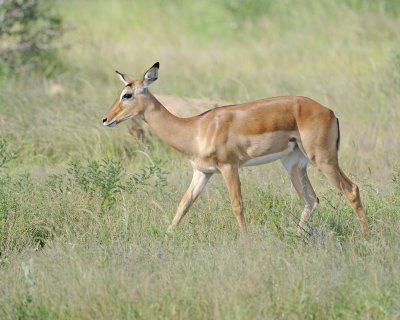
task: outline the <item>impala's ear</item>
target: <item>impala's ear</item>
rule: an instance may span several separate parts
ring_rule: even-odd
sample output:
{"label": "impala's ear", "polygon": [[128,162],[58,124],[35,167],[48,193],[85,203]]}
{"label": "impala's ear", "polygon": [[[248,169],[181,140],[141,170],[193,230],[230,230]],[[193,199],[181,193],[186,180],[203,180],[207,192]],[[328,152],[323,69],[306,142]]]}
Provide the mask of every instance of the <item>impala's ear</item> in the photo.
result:
{"label": "impala's ear", "polygon": [[143,77],[143,84],[145,88],[149,86],[152,83],[157,80],[158,76],[159,62],[156,62],[151,68],[146,71]]}
{"label": "impala's ear", "polygon": [[118,71],[115,71],[118,75],[121,81],[126,85],[127,85],[133,82],[134,80],[128,75],[122,73]]}

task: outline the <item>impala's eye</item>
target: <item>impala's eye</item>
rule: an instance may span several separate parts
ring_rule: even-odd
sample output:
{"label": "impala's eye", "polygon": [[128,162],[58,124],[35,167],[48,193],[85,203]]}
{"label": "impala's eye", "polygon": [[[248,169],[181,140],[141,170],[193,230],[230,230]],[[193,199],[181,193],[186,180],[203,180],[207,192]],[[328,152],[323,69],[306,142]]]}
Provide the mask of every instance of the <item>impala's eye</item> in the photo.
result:
{"label": "impala's eye", "polygon": [[122,99],[131,99],[133,95],[132,93],[125,93],[122,97]]}

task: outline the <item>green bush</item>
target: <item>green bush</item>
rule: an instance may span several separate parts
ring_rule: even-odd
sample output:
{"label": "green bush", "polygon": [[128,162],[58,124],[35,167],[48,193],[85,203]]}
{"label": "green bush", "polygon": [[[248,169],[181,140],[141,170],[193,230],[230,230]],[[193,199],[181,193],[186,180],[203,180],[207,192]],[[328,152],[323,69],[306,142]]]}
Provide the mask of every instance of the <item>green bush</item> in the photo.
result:
{"label": "green bush", "polygon": [[116,195],[124,188],[120,182],[121,174],[123,170],[121,162],[117,160],[105,159],[106,160],[99,161],[93,160],[88,162],[86,166],[80,162],[75,160],[71,162],[68,172],[73,181],[84,191],[93,197],[97,193],[101,194],[102,202],[102,207],[109,207],[116,202]]}
{"label": "green bush", "polygon": [[88,160],[86,164],[81,161],[75,160],[71,161],[67,170],[67,174],[50,175],[47,180],[47,185],[52,191],[64,193],[73,190],[76,186],[89,195],[90,198],[95,198],[99,195],[102,200],[102,209],[108,209],[116,203],[117,197],[124,190],[129,191],[142,192],[145,194],[149,194],[155,190],[159,191],[167,185],[167,176],[168,172],[163,169],[164,162],[158,159],[152,160],[151,163],[129,176],[125,178],[122,174],[125,170],[121,161],[112,159],[104,159],[100,161],[94,160]]}
{"label": "green bush", "polygon": [[[165,162],[160,159],[155,159],[150,164],[143,168],[138,172],[130,176],[128,183],[129,187],[135,190],[142,189],[145,193],[149,193],[154,187],[157,191],[161,191],[161,189],[167,185],[167,176],[168,172],[163,169]],[[142,188],[146,186],[148,188]]]}
{"label": "green bush", "polygon": [[60,16],[50,9],[50,5],[47,1],[33,0],[4,0],[0,2],[0,74],[20,73],[35,70],[48,75],[52,73],[60,66],[60,62],[57,58],[57,53],[56,49],[60,46],[59,39],[65,30]]}

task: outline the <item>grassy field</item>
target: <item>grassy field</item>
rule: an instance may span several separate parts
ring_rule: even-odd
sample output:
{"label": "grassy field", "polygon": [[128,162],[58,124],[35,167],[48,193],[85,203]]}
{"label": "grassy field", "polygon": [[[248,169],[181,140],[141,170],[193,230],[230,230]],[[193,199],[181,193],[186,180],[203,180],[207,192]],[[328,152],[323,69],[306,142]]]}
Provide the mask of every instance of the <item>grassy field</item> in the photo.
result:
{"label": "grassy field", "polygon": [[[393,0],[363,1],[359,0],[205,1],[59,1],[52,2],[71,29],[60,42],[71,44],[58,52],[63,66],[51,78],[36,74],[0,78],[0,319],[400,319],[400,138],[400,2]],[[191,167],[183,157],[151,135],[139,142],[129,134],[126,123],[110,130],[101,126],[101,119],[122,86],[113,72],[117,69],[137,77],[157,60],[161,65],[159,79],[153,86],[152,93],[199,98],[209,98],[237,102],[277,95],[306,95],[333,109],[340,120],[342,137],[339,155],[343,170],[359,185],[373,235],[368,241],[361,236],[355,216],[345,201],[313,167],[308,170],[321,202],[312,221],[313,235],[298,242],[294,234],[302,207],[280,163],[241,170],[241,174],[249,233],[249,238],[241,242],[221,176],[213,177],[206,190],[173,235],[166,235],[166,229],[191,178]]]}

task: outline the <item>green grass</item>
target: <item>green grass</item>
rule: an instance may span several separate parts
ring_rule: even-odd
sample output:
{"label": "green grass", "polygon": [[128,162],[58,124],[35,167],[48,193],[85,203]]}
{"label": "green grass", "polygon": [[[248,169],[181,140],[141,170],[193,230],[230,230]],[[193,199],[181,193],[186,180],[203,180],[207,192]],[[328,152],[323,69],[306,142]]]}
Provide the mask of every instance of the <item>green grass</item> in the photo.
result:
{"label": "green grass", "polygon": [[[72,44],[59,52],[63,71],[48,79],[39,74],[0,79],[0,318],[9,319],[319,319],[398,319],[400,294],[400,213],[400,143],[398,137],[400,118],[400,7],[397,1],[384,0],[374,1],[343,0],[339,1],[204,1],[194,2],[153,0],[149,2],[113,1],[57,1],[53,3],[72,29],[61,41]],[[312,221],[313,235],[297,242],[294,231],[302,208],[287,176],[279,163],[243,170],[241,174],[249,236],[244,242],[238,238],[238,230],[221,177],[213,177],[206,190],[173,235],[166,235],[165,231],[190,180],[191,167],[183,157],[151,136],[141,143],[130,136],[124,123],[114,129],[102,128],[100,119],[114,99],[121,85],[114,73],[115,68],[138,77],[157,60],[161,62],[160,76],[151,91],[155,93],[199,98],[207,97],[237,102],[270,96],[296,94],[308,96],[332,108],[340,119],[342,136],[340,155],[342,167],[359,185],[373,235],[368,242],[361,237],[355,216],[345,201],[314,168],[310,168],[310,176],[321,202]]]}

